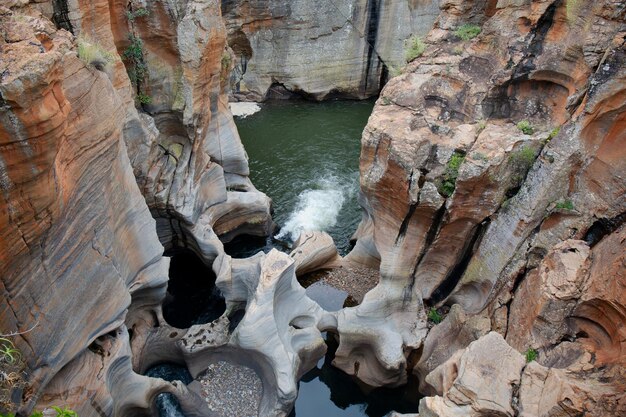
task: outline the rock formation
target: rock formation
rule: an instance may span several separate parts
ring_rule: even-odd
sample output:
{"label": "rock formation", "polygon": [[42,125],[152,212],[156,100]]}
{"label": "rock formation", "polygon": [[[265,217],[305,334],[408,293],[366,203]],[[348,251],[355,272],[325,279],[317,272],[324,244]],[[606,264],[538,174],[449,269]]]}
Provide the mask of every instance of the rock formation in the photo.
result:
{"label": "rock formation", "polygon": [[[345,259],[380,269],[380,283],[357,308],[360,321],[379,315],[376,305],[387,305],[391,311],[404,312],[407,304],[424,302],[428,308],[453,306],[447,318],[428,333],[422,348],[408,348],[399,335],[385,338],[391,345],[359,365],[358,377],[366,382],[393,385],[404,380],[402,371],[387,380],[368,377],[388,361],[390,350],[410,368],[413,354],[419,357],[413,371],[420,379],[421,393],[435,396],[421,400],[420,415],[559,415],[563,413],[622,414],[625,405],[621,333],[625,323],[622,280],[625,268],[621,258],[625,247],[622,232],[626,200],[624,115],[626,8],[614,2],[539,1],[535,2],[463,2],[452,0],[441,2],[442,11],[426,39],[426,50],[385,86],[363,135],[361,159],[361,199],[364,215],[356,235],[356,247]],[[487,361],[473,356],[474,345],[497,334],[484,335],[490,328],[500,333],[499,341],[483,345]],[[499,383],[489,385],[489,392],[462,375],[492,375]],[[514,369],[497,369],[506,376],[480,369],[481,363],[514,364]],[[538,361],[524,367],[516,350]],[[386,289],[391,283],[405,289],[402,296]],[[423,319],[417,314],[410,319],[414,328],[420,328]],[[342,336],[338,353],[353,344]],[[462,35],[463,26],[476,30],[472,36]],[[509,387],[497,393],[498,384]],[[364,344],[377,340],[370,336]]]}
{"label": "rock formation", "polygon": [[[254,373],[263,386],[258,406],[260,416],[287,416],[296,400],[298,379],[327,351],[321,332],[338,334],[339,346],[332,364],[370,386],[399,386],[412,374],[420,379],[420,416],[497,415],[505,416],[618,415],[626,414],[626,291],[626,198],[626,6],[619,1],[391,1],[345,2],[117,1],[9,0],[0,7],[0,267],[0,329],[22,354],[24,383],[11,388],[6,401],[4,374],[0,374],[1,413],[15,409],[22,415],[59,403],[76,410],[81,417],[155,415],[155,396],[173,393],[187,416],[215,416],[204,397],[206,370],[222,361]],[[225,254],[222,244],[241,234],[265,236],[271,232],[270,200],[250,183],[247,159],[228,109],[225,91],[232,80],[243,99],[294,91],[318,100],[336,95],[362,98],[376,93],[391,67],[403,59],[402,43],[409,35],[424,34],[434,20],[424,48],[383,90],[362,139],[360,200],[364,209],[353,252],[341,260],[327,234],[305,231],[290,256],[276,251],[236,260]],[[192,250],[213,273],[227,310],[215,321],[178,329],[166,322],[161,308],[168,297],[168,256]],[[320,268],[348,267],[354,272],[378,268],[381,278],[359,305],[328,313],[308,297],[295,276]],[[142,375],[163,361],[185,365],[196,380],[187,385]]]}
{"label": "rock formation", "polygon": [[[201,400],[184,386],[142,376],[134,365],[151,362],[137,353],[150,350],[143,344],[158,340],[158,327],[167,328],[160,311],[167,287],[169,261],[162,251],[186,247],[196,251],[208,265],[223,251],[221,244],[240,233],[266,235],[272,228],[269,199],[250,184],[246,156],[240,142],[223,91],[228,68],[221,63],[226,50],[226,34],[218,2],[161,3],[157,2],[45,2],[11,1],[0,8],[0,96],[0,183],[3,197],[0,201],[2,296],[0,311],[2,334],[10,333],[25,362],[26,389],[10,393],[22,412],[62,402],[82,415],[153,415],[153,399],[159,392],[174,392],[190,415],[204,415]],[[12,405],[2,403],[2,413]]]}
{"label": "rock formation", "polygon": [[335,97],[364,98],[376,95],[391,73],[403,66],[405,44],[411,36],[423,36],[429,31],[438,13],[438,0],[322,0],[314,2],[306,0],[285,1],[279,0],[247,1],[222,1],[222,10],[228,30],[228,42],[234,53],[234,70],[231,77],[232,94],[239,99],[259,101],[269,97],[286,98],[296,94],[317,100]]}

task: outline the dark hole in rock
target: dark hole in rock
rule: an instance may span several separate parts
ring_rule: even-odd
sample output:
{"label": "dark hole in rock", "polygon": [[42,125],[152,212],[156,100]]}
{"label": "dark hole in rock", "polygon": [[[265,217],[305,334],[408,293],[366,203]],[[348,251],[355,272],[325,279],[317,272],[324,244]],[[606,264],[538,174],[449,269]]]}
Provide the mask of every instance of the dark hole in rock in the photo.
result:
{"label": "dark hole in rock", "polygon": [[[179,365],[168,363],[156,365],[146,372],[146,376],[157,378],[161,378],[168,381],[181,381],[185,384],[191,383],[193,379],[187,368]],[[164,393],[157,396],[155,400],[159,417],[185,417],[178,401],[173,394]]]}
{"label": "dark hole in rock", "polygon": [[243,318],[245,314],[245,310],[236,310],[229,318],[230,323],[229,324],[229,333],[232,333],[237,327]]}
{"label": "dark hole in rock", "polygon": [[247,258],[255,255],[259,252],[267,253],[272,249],[277,249],[281,251],[289,251],[289,249],[277,241],[276,241],[270,237],[261,237],[246,235],[239,235],[229,242],[224,243],[224,249],[227,254],[234,258]]}
{"label": "dark hole in rock", "polygon": [[171,325],[178,328],[187,328],[195,324],[201,324],[208,323],[220,317],[225,312],[225,302],[219,290],[215,285],[216,277],[211,268],[205,265],[199,257],[191,250],[179,250],[168,252],[165,256],[171,256],[169,275],[168,291],[169,297],[163,307],[163,314],[166,321]]}

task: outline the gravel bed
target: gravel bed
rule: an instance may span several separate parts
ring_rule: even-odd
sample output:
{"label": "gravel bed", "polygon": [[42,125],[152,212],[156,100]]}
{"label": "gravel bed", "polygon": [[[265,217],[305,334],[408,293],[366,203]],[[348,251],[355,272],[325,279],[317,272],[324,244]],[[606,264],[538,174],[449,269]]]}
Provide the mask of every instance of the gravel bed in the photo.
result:
{"label": "gravel bed", "polygon": [[225,417],[257,417],[262,391],[262,382],[256,373],[250,368],[224,361],[220,361],[210,365],[205,372],[197,378],[202,387],[202,393],[210,409]]}
{"label": "gravel bed", "polygon": [[304,277],[300,281],[305,288],[314,283],[320,281],[345,292],[350,294],[345,306],[353,306],[361,303],[365,294],[377,285],[380,277],[379,271],[369,268],[349,265],[330,270],[315,272]]}

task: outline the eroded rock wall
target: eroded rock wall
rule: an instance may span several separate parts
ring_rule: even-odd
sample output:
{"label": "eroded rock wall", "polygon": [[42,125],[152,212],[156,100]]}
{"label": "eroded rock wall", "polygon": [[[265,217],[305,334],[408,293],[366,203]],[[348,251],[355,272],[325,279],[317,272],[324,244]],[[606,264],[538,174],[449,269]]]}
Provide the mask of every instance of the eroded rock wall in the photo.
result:
{"label": "eroded rock wall", "polygon": [[268,97],[286,98],[295,93],[318,100],[335,97],[364,98],[376,95],[391,72],[404,65],[405,41],[413,35],[422,36],[429,31],[438,13],[439,0],[326,0],[313,2],[304,0],[290,1],[274,0],[252,1],[229,1],[222,1],[224,18],[228,28],[228,43],[233,49],[235,60],[231,80],[233,96],[246,100],[262,100]]}
{"label": "eroded rock wall", "polygon": [[[575,410],[591,410],[590,399],[611,398],[596,411],[605,416],[622,409],[624,400],[618,395],[624,380],[618,369],[624,356],[604,369],[604,359],[619,357],[624,304],[615,298],[616,289],[592,290],[589,276],[590,260],[624,252],[624,243],[617,230],[624,221],[626,182],[624,119],[626,8],[619,2],[538,1],[534,2],[447,1],[441,3],[441,13],[426,39],[426,50],[385,86],[363,135],[360,165],[363,219],[356,233],[356,246],[345,260],[380,268],[380,283],[352,313],[363,322],[418,308],[421,302],[445,312],[452,305],[456,321],[428,334],[422,347],[407,349],[406,329],[422,327],[419,313],[395,333],[401,337],[380,342],[373,337],[358,343],[344,337],[337,352],[349,359],[369,345],[374,354],[356,366],[353,360],[336,362],[341,368],[368,383],[392,385],[405,378],[404,371],[418,355],[416,371],[425,394],[434,392],[426,377],[446,358],[452,361],[443,375],[445,388],[437,390],[442,397],[423,402],[419,415],[480,415],[495,412],[513,416],[520,409],[492,410],[449,390],[463,371],[455,354],[484,333],[484,326],[466,328],[461,313],[486,321],[521,353],[535,348],[547,370],[562,360],[560,368],[567,368],[583,352],[593,353],[593,359],[556,376],[539,370],[542,378],[572,378],[564,389],[578,390],[581,365],[593,381],[610,381],[594,392],[593,386],[577,397]],[[607,282],[620,282],[625,265],[606,260],[617,269],[604,273]],[[471,23],[480,32],[464,40],[456,30]],[[454,340],[451,349],[434,349],[438,338]],[[503,401],[519,401],[512,389]],[[381,375],[381,368],[387,373],[384,380],[370,375]],[[558,415],[556,409],[541,415]],[[521,380],[517,369],[514,386]],[[584,322],[589,330],[577,330]]]}
{"label": "eroded rock wall", "polygon": [[222,243],[241,233],[265,235],[271,230],[270,200],[251,185],[246,157],[224,96],[225,76],[226,33],[218,1],[162,2],[17,1],[2,5],[0,48],[0,191],[1,280],[3,291],[0,307],[1,334],[25,333],[10,337],[25,359],[26,390],[13,392],[13,402],[24,412],[62,403],[82,415],[152,415],[153,399],[160,392],[174,392],[190,415],[207,415],[206,405],[184,387],[135,374],[144,343],[164,321],[160,310],[167,288],[169,258],[163,257],[164,249],[191,248],[209,265],[223,250]]}

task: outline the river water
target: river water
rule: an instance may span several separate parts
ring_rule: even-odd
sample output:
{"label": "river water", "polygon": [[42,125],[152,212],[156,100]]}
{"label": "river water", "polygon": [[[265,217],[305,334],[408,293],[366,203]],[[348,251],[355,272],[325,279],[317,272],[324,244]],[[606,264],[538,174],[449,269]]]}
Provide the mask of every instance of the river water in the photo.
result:
{"label": "river water", "polygon": [[[235,119],[243,143],[248,155],[252,182],[273,200],[274,219],[281,227],[273,239],[238,239],[226,246],[227,252],[234,256],[243,257],[252,255],[261,249],[267,251],[273,247],[286,250],[302,229],[323,230],[332,236],[341,254],[345,255],[350,249],[350,239],[361,218],[358,196],[360,137],[373,108],[373,101],[335,101],[320,103],[293,101],[261,103],[261,111],[245,118]],[[332,335],[325,335],[330,352],[299,382],[299,394],[290,417],[382,417],[393,411],[416,414],[419,400],[415,386],[389,389],[364,390],[350,377],[331,365],[336,343]],[[319,281],[307,287],[307,295],[329,311],[340,310],[348,294]],[[186,382],[190,377],[184,368],[164,363],[152,369],[149,374],[171,380],[180,379]],[[184,417],[174,398],[166,393],[157,398],[161,417]]]}
{"label": "river water", "polygon": [[334,101],[319,103],[300,101],[280,101],[261,104],[261,111],[245,118],[237,118],[236,123],[243,143],[248,155],[252,182],[273,200],[274,219],[282,228],[276,237],[287,242],[295,240],[302,229],[327,231],[333,238],[341,254],[346,254],[350,248],[349,241],[361,218],[358,202],[360,137],[374,106],[373,100],[363,101]]}

